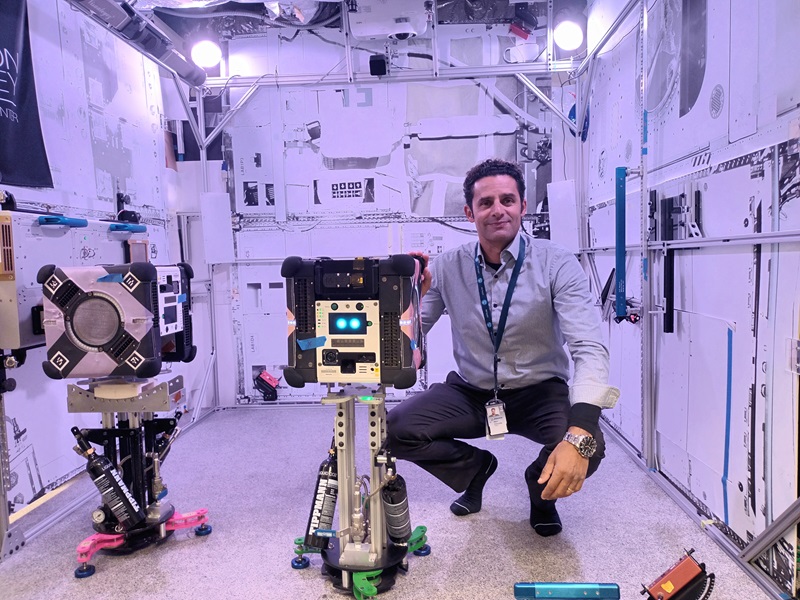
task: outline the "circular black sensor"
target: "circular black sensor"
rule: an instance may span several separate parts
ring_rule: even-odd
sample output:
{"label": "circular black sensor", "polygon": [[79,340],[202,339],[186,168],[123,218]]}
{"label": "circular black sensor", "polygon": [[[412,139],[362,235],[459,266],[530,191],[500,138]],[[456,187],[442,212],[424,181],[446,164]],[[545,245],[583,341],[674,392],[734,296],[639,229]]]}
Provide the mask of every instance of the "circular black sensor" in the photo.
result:
{"label": "circular black sensor", "polygon": [[80,303],[75,309],[71,318],[73,332],[80,342],[89,346],[98,348],[110,342],[116,336],[120,326],[120,315],[112,302],[102,298],[95,296]]}

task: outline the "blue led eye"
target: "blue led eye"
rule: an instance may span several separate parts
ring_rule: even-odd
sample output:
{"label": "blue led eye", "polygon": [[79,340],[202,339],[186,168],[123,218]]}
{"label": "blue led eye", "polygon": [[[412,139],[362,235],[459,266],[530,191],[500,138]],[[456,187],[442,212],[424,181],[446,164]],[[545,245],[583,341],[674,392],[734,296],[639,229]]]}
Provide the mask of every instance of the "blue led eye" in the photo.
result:
{"label": "blue led eye", "polygon": [[352,318],[350,321],[350,327],[355,330],[355,329],[359,329],[361,325],[361,321],[357,318]]}
{"label": "blue led eye", "polygon": [[336,320],[336,325],[337,329],[342,330],[346,329],[347,325],[347,322],[345,318],[340,318]]}

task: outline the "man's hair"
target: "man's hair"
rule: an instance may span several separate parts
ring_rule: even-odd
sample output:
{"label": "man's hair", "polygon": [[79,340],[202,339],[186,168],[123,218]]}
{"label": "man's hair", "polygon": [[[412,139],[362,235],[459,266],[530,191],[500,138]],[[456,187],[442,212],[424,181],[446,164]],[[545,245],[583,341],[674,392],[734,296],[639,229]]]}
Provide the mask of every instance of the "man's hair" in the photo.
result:
{"label": "man's hair", "polygon": [[506,175],[511,177],[516,181],[519,195],[521,201],[525,198],[525,187],[524,176],[522,170],[518,164],[500,159],[488,159],[473,167],[467,172],[463,187],[466,204],[472,209],[473,200],[474,184],[480,179],[491,176]]}

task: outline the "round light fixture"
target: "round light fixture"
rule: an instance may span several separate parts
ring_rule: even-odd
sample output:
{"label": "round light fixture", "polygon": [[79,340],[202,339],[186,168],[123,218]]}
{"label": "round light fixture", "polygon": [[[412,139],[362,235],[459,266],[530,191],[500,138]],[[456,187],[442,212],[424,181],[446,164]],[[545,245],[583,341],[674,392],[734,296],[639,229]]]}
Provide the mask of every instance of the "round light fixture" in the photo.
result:
{"label": "round light fixture", "polygon": [[568,51],[573,51],[580,47],[583,42],[583,32],[581,28],[577,23],[568,20],[564,20],[557,25],[553,31],[553,38],[556,45],[563,50]]}
{"label": "round light fixture", "polygon": [[209,40],[203,40],[193,45],[191,52],[191,59],[196,65],[202,68],[209,68],[214,67],[220,63],[222,55],[221,47],[214,42]]}

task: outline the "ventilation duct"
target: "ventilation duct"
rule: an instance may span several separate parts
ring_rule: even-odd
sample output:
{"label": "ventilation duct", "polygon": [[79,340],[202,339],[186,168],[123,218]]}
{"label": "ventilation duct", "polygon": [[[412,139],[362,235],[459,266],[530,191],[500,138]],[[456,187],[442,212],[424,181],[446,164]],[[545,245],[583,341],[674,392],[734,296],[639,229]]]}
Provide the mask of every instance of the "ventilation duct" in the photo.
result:
{"label": "ventilation duct", "polygon": [[105,0],[67,0],[71,6],[82,12],[151,59],[174,73],[188,84],[198,87],[204,83],[207,73],[189,61],[177,51],[168,36],[140,14],[127,1]]}

